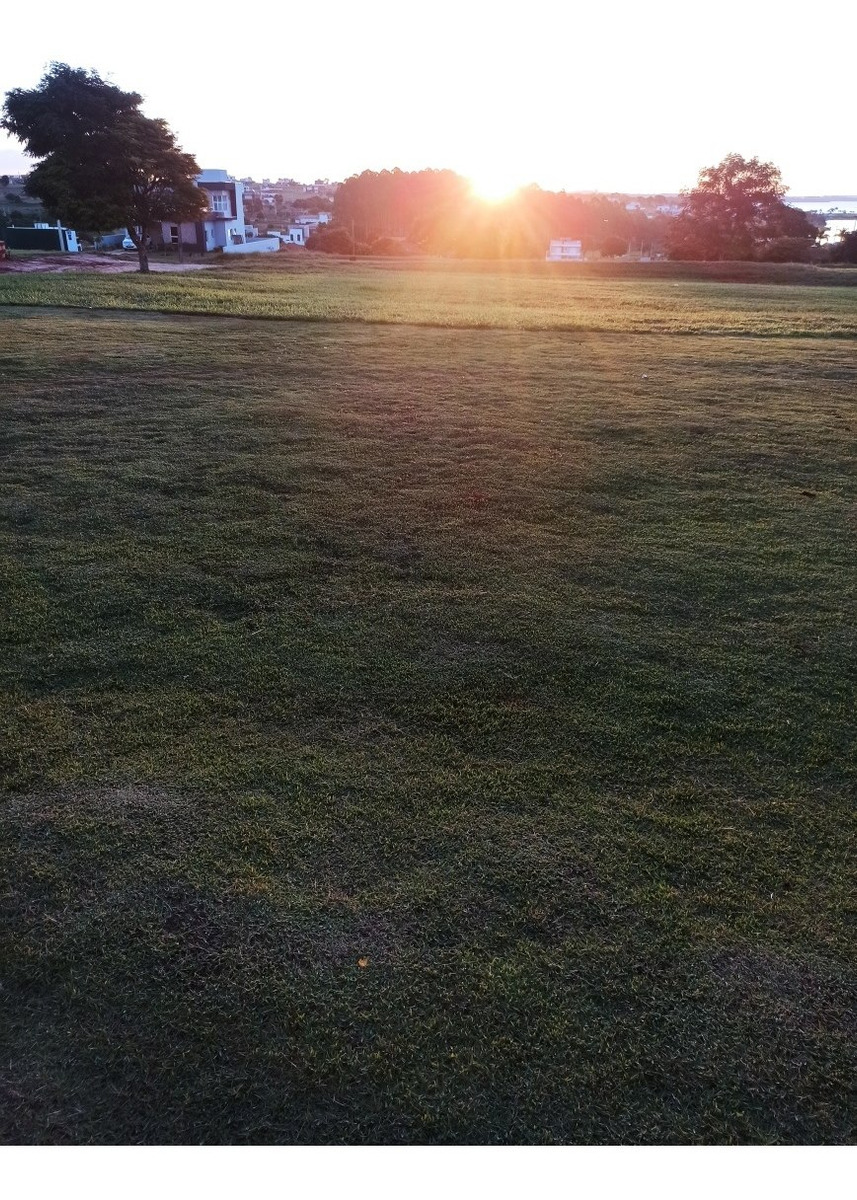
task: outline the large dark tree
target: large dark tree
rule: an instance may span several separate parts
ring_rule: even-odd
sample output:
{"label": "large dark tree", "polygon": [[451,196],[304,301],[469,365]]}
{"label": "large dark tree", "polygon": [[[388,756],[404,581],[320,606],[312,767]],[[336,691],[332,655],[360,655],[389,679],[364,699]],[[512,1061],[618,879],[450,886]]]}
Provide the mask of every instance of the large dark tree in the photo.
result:
{"label": "large dark tree", "polygon": [[805,214],[786,205],[783,200],[786,191],[779,169],[771,163],[730,154],[718,165],[702,170],[695,188],[685,193],[683,209],[673,223],[669,240],[670,257],[675,259],[720,260],[749,260],[757,257],[771,243],[782,238],[799,238],[811,245],[817,238],[818,230]]}
{"label": "large dark tree", "polygon": [[178,221],[196,218],[205,208],[204,194],[193,183],[200,169],[192,155],[182,152],[164,120],[148,118],[138,110],[143,97],[108,84],[97,73],[54,63],[34,90],[14,89],[7,93],[0,125],[22,141],[28,155],[41,160],[29,175],[25,190],[40,200],[51,217],[95,232],[125,226],[137,249],[142,273],[149,270],[147,247],[151,227],[163,220]]}

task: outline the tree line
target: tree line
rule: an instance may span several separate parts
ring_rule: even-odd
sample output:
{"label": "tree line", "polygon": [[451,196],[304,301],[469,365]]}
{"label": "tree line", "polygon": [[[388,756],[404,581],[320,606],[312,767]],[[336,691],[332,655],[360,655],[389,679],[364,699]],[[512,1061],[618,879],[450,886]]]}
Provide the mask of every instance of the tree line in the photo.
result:
{"label": "tree line", "polygon": [[684,260],[754,260],[807,261],[821,230],[808,215],[787,205],[780,171],[773,164],[730,154],[720,164],[703,170],[695,187],[682,194],[678,215],[627,209],[622,199],[546,191],[534,185],[521,189],[502,204],[488,204],[473,194],[466,179],[449,171],[367,171],[346,180],[336,192],[333,228],[318,235],[314,243],[321,249],[332,243],[341,248],[372,250],[389,243],[429,253],[491,258],[542,258],[552,237],[580,239],[584,249],[610,257],[625,254],[630,246]]}
{"label": "tree line", "polygon": [[427,253],[487,258],[520,258],[543,257],[550,239],[560,236],[578,238],[588,247],[609,254],[625,253],[632,242],[653,245],[662,239],[666,224],[664,218],[651,218],[640,212],[628,212],[623,202],[604,196],[584,196],[546,191],[534,185],[521,189],[502,203],[489,203],[475,195],[467,179],[449,170],[395,171],[365,171],[346,180],[337,190],[334,202],[334,227],[315,238],[321,249],[326,238],[342,242],[344,234],[359,249],[377,250],[379,242],[394,250],[395,241],[402,247]]}
{"label": "tree line", "polygon": [[[478,198],[465,178],[449,170],[365,171],[346,180],[335,193],[333,226],[320,228],[310,240],[310,248],[347,253],[421,253],[482,258],[542,258],[552,238],[579,238],[585,250],[615,258],[634,246],[678,260],[734,260],[807,261],[816,249],[820,228],[808,215],[785,204],[785,187],[776,165],[730,153],[720,164],[703,169],[695,186],[683,193],[678,215],[629,209],[616,197],[546,191],[532,184],[497,205]],[[107,84],[97,73],[54,62],[35,89],[13,89],[6,94],[0,126],[15,135],[37,162],[27,179],[26,192],[39,200],[48,216],[92,233],[125,227],[138,250],[141,271],[148,271],[148,231],[159,222],[192,220],[202,214],[206,200],[194,183],[200,169],[194,157],[180,149],[166,121],[146,117],[140,110],[142,96]],[[857,237],[848,236],[829,252],[833,261],[857,260]]]}

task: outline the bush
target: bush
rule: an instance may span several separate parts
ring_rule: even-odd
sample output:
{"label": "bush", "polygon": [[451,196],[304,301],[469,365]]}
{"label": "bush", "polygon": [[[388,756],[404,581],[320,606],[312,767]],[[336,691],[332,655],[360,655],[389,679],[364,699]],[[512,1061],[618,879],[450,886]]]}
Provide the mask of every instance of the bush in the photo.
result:
{"label": "bush", "polygon": [[409,250],[404,240],[391,237],[379,237],[368,246],[368,254],[376,256],[404,256],[408,254]]}
{"label": "bush", "polygon": [[809,262],[812,257],[812,245],[806,238],[785,236],[771,240],[761,247],[758,253],[758,260],[766,262],[777,262],[781,263],[790,262],[802,263]]}
{"label": "bush", "polygon": [[624,239],[616,235],[612,235],[605,238],[601,244],[600,249],[601,255],[605,258],[613,258],[625,255],[628,251],[628,242]]}
{"label": "bush", "polygon": [[[361,251],[356,248],[351,236],[346,230],[339,228],[330,228],[318,226],[308,238],[307,249],[326,253],[351,255]],[[361,249],[365,252],[365,248]]]}
{"label": "bush", "polygon": [[667,247],[668,259],[675,261],[707,261],[709,256],[702,240],[691,235],[685,236],[674,236],[669,239]]}
{"label": "bush", "polygon": [[837,242],[833,243],[830,249],[830,261],[845,264],[857,264],[857,231],[842,233]]}

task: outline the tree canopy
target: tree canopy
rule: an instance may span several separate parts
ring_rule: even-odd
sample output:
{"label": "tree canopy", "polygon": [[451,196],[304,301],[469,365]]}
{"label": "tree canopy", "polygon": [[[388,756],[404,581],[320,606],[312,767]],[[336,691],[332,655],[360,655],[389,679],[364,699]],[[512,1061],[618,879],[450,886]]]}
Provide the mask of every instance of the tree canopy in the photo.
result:
{"label": "tree canopy", "polygon": [[748,260],[765,256],[766,248],[780,239],[797,239],[809,247],[816,240],[818,231],[807,215],[784,204],[785,189],[779,169],[773,164],[731,153],[715,166],[704,168],[700,173],[696,187],[684,193],[683,209],[673,222],[669,239],[670,257],[676,259],[717,260]]}
{"label": "tree canopy", "polygon": [[97,73],[54,62],[35,89],[13,89],[7,93],[0,125],[23,142],[27,154],[41,160],[27,178],[26,191],[40,200],[51,217],[95,232],[125,226],[138,251],[141,271],[148,271],[147,243],[150,228],[162,220],[179,221],[196,218],[205,207],[204,195],[193,182],[200,169],[193,156],[182,151],[165,121],[146,117],[139,109],[143,98],[136,92],[125,92],[103,80]]}

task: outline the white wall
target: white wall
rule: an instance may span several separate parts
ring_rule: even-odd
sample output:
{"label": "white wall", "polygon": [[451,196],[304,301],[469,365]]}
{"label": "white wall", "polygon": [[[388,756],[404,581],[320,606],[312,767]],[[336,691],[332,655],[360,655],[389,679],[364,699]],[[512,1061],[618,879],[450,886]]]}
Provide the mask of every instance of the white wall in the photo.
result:
{"label": "white wall", "polygon": [[255,240],[241,244],[230,244],[223,247],[224,254],[244,254],[277,251],[280,246],[280,238],[260,238]]}

